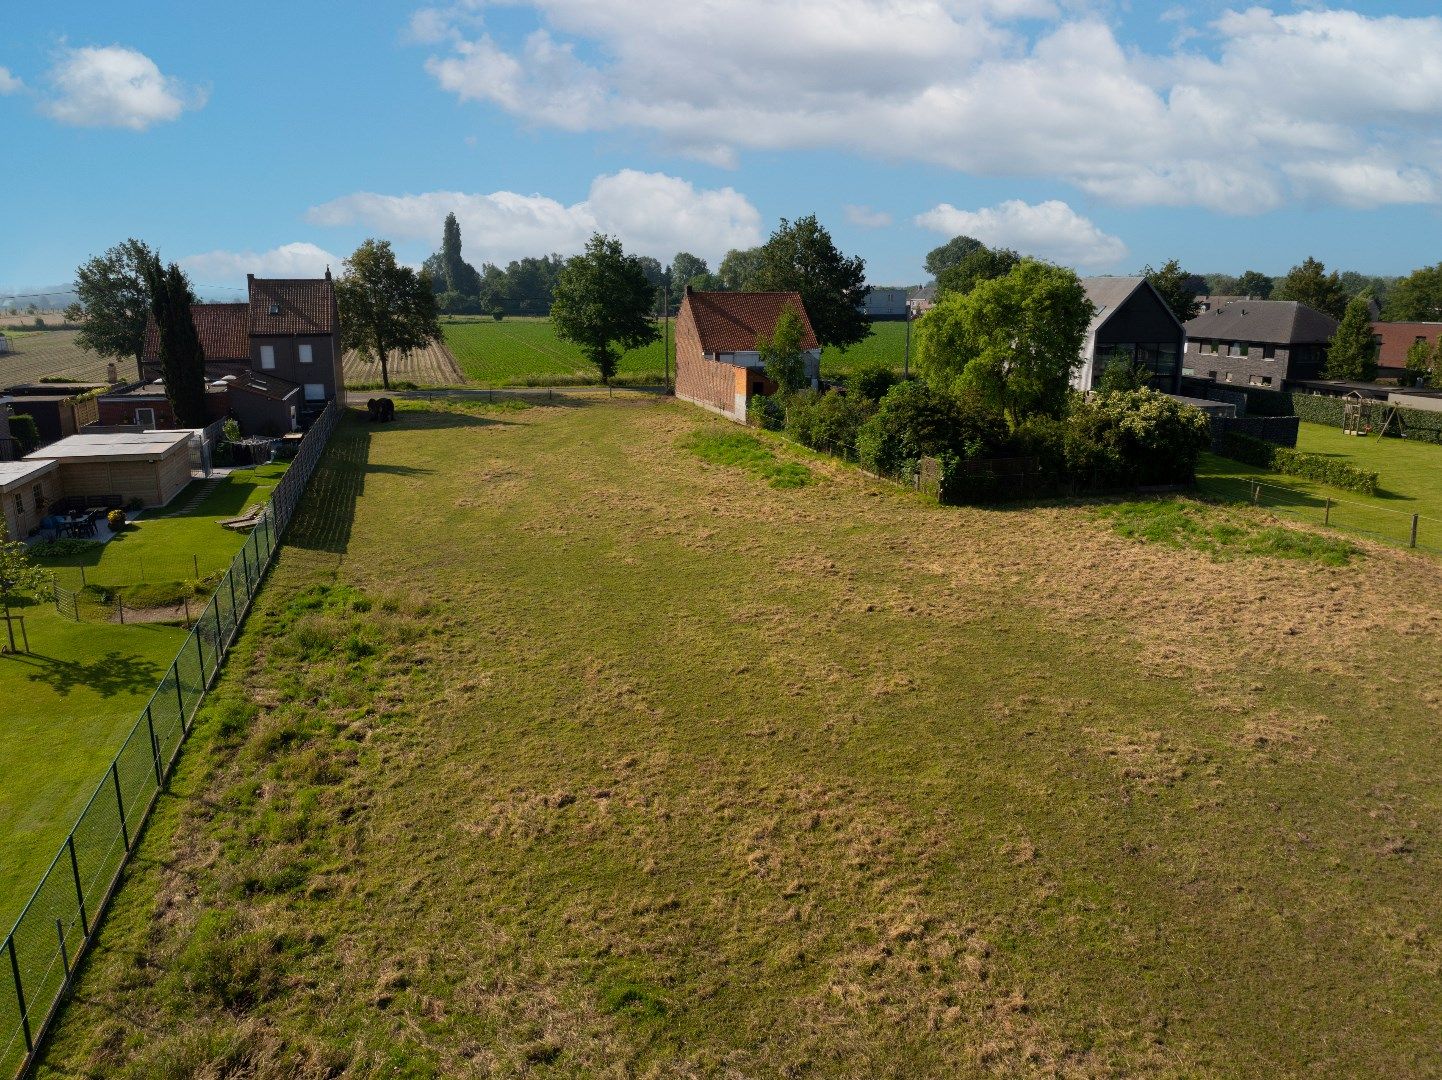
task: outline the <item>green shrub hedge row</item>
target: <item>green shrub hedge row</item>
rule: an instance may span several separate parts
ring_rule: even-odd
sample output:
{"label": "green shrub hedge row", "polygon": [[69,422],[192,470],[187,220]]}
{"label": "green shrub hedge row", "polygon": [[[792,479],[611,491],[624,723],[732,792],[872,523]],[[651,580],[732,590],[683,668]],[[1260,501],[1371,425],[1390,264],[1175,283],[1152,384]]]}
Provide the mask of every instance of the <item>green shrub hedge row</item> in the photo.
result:
{"label": "green shrub hedge row", "polygon": [[1220,449],[1223,455],[1250,465],[1289,475],[1318,481],[1336,487],[1366,495],[1376,495],[1379,475],[1374,471],[1363,470],[1329,457],[1277,446],[1262,440],[1237,433],[1227,433],[1222,439]]}

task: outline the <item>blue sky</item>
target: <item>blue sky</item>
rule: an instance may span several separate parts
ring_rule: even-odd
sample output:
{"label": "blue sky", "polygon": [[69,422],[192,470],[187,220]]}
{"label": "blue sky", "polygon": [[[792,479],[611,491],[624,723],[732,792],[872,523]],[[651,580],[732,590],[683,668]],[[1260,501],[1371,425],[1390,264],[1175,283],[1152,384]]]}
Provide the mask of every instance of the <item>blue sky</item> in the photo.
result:
{"label": "blue sky", "polygon": [[817,213],[845,250],[865,256],[873,283],[921,281],[924,252],[958,231],[1095,272],[1126,272],[1176,256],[1190,269],[1281,272],[1308,255],[1363,272],[1402,273],[1442,258],[1442,22],[1420,3],[1255,8],[1050,0],[700,0],[685,6],[570,0],[494,4],[464,0],[449,5],[252,2],[241,13],[184,3],[25,5],[8,11],[0,51],[0,122],[8,164],[0,173],[5,238],[0,293],[63,282],[83,258],[133,234],[183,262],[199,285],[237,285],[246,273],[313,273],[369,235],[388,237],[414,263],[437,245],[443,213],[457,210],[471,262],[574,249],[592,228],[621,234],[629,248],[663,258],[684,248],[716,262],[726,249],[762,240],[780,217]]}

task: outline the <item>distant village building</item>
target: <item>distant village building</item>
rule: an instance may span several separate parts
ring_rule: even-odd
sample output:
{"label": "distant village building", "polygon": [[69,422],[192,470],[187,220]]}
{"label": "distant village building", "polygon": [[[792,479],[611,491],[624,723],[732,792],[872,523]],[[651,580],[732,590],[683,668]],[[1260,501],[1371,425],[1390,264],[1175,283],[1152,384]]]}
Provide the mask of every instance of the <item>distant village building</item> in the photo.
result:
{"label": "distant village building", "polygon": [[862,305],[863,312],[874,321],[898,321],[906,318],[908,311],[908,288],[902,287],[871,286]]}
{"label": "distant village building", "polygon": [[1150,385],[1163,392],[1176,393],[1180,386],[1180,360],[1185,344],[1185,328],[1150,282],[1140,276],[1119,277],[1103,276],[1082,279],[1083,288],[1096,311],[1088,327],[1083,349],[1082,363],[1073,376],[1072,385],[1079,390],[1090,390],[1096,387],[1109,364],[1119,362],[1143,366],[1150,374]]}
{"label": "distant village building", "polygon": [[788,307],[796,311],[803,324],[807,376],[814,387],[819,386],[821,348],[800,295],[794,292],[698,292],[687,286],[676,321],[676,397],[745,423],[749,397],[774,393],[778,386],[766,376],[756,345],[760,337],[774,333],[778,319]]}
{"label": "distant village building", "polygon": [[1337,320],[1298,301],[1236,300],[1200,314],[1186,324],[1187,341],[1182,374],[1224,384],[1279,389],[1288,381],[1320,379],[1325,365],[1327,347],[1338,326]]}
{"label": "distant village building", "polygon": [[1378,346],[1378,378],[1391,378],[1410,383],[1414,375],[1406,369],[1407,354],[1415,342],[1422,342],[1435,351],[1442,340],[1442,322],[1377,322],[1372,323],[1373,338]]}

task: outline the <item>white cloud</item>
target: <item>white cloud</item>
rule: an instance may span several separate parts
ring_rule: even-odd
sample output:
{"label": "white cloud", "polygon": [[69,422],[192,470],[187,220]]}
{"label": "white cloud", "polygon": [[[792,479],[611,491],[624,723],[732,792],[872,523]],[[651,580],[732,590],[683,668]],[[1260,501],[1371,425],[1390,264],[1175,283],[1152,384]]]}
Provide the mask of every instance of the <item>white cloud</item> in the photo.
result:
{"label": "white cloud", "polygon": [[447,191],[394,195],[360,192],[310,208],[306,217],[312,224],[333,227],[360,225],[395,240],[426,242],[438,247],[445,214],[454,212],[460,222],[467,258],[475,265],[488,261],[501,264],[518,257],[579,251],[593,231],[619,236],[629,252],[654,256],[666,262],[680,249],[716,260],[730,248],[753,246],[761,241],[760,214],[747,198],[730,187],[700,190],[687,181],[663,174],[625,170],[595,178],[586,199],[569,205],[543,195],[500,191],[487,194]]}
{"label": "white cloud", "polygon": [[1008,200],[996,206],[973,211],[961,210],[945,202],[916,217],[915,223],[945,236],[969,235],[991,246],[1012,248],[1026,255],[1038,256],[1061,263],[1086,268],[1112,267],[1126,257],[1127,246],[1117,237],[1104,232],[1088,219],[1078,214],[1065,202],[1053,199],[1032,205],[1020,200]]}
{"label": "white cloud", "polygon": [[[440,86],[461,100],[488,103],[531,123],[574,131],[618,129],[648,132],[668,151],[718,164],[732,164],[744,149],[838,148],[887,159],[917,160],[976,174],[1057,178],[1108,201],[1136,204],[1199,205],[1234,213],[1262,212],[1299,197],[1372,205],[1442,199],[1442,141],[1434,132],[1442,106],[1442,17],[1370,16],[1347,10],[1228,11],[1197,37],[1160,54],[1125,47],[1085,3],[1032,0],[729,0],[723,19],[709,2],[675,6],[659,21],[647,6],[600,0],[528,0],[542,25],[519,41],[473,30],[474,3],[452,10],[425,66]],[[1335,168],[1348,175],[1331,185],[1318,180]],[[1380,163],[1365,177],[1356,166],[1365,160]]]}
{"label": "white cloud", "polygon": [[136,50],[119,45],[63,49],[48,75],[54,93],[41,105],[44,111],[57,121],[78,126],[119,127],[139,131],[158,123],[176,120],[184,110],[202,108],[207,96],[205,91],[188,87],[178,80],[164,75],[150,58]]}
{"label": "white cloud", "polygon": [[318,277],[329,266],[334,274],[340,274],[342,258],[310,242],[293,242],[262,252],[216,250],[179,259],[179,263],[200,285],[221,285],[244,281],[247,274],[254,274],[259,277]]}
{"label": "white cloud", "polygon": [[12,74],[7,68],[0,66],[0,95],[10,94],[21,90],[24,84],[20,78]]}
{"label": "white cloud", "polygon": [[865,228],[883,228],[889,226],[894,222],[891,214],[883,211],[877,211],[863,205],[847,204],[844,208],[845,217],[849,223]]}

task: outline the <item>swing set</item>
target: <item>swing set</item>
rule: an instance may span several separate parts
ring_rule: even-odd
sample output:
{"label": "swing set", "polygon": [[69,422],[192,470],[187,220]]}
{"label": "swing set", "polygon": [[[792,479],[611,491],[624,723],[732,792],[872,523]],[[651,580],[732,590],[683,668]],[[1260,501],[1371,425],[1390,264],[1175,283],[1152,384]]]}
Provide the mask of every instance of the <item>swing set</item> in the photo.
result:
{"label": "swing set", "polygon": [[1345,435],[1364,437],[1374,434],[1379,440],[1390,432],[1399,437],[1405,437],[1403,421],[1398,405],[1387,403],[1379,426],[1374,428],[1368,414],[1368,403],[1354,392],[1344,401],[1342,430]]}

